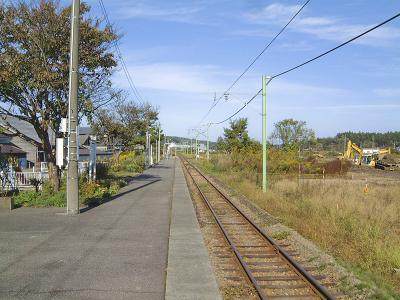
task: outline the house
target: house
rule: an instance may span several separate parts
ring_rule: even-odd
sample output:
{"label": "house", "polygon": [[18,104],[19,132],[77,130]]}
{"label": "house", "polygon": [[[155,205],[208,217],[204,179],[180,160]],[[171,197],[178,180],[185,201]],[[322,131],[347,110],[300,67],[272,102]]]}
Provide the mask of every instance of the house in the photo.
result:
{"label": "house", "polygon": [[[79,127],[79,162],[88,162],[90,159],[90,145],[92,141],[97,139],[93,132],[92,128],[88,127]],[[101,143],[96,143],[96,160],[101,161],[107,160],[112,157],[113,153],[110,147]]]}
{"label": "house", "polygon": [[27,153],[15,145],[11,143],[11,136],[6,134],[0,134],[0,156],[5,159],[7,159],[14,158],[18,160],[18,164],[20,168],[27,168]]}
{"label": "house", "polygon": [[[44,166],[47,161],[43,149],[43,145],[34,128],[31,124],[23,120],[3,114],[0,114],[0,136],[1,154],[8,156],[12,156],[17,158],[22,169],[29,169],[34,167],[40,169]],[[89,161],[90,153],[90,144],[94,137],[92,129],[89,127],[79,127],[79,160],[83,162]],[[96,146],[96,155],[98,160],[104,160],[110,158],[112,155],[111,147],[98,143]],[[55,148],[55,144],[56,136],[54,131],[49,130],[50,139],[54,148]],[[67,146],[67,140],[64,145]]]}
{"label": "house", "polygon": [[[40,167],[41,162],[46,162],[46,158],[43,149],[42,143],[33,126],[26,121],[10,116],[4,114],[0,114],[0,128],[2,133],[4,145],[8,145],[4,149],[4,151],[19,151],[13,156],[18,156],[20,167],[24,169],[27,168]],[[49,129],[50,139],[53,145],[55,145],[55,133]]]}

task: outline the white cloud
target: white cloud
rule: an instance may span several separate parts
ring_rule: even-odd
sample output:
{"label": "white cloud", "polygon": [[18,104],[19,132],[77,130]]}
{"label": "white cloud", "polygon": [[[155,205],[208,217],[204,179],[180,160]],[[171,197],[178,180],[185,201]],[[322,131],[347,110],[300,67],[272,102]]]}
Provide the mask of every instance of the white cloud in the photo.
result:
{"label": "white cloud", "polygon": [[264,8],[259,11],[250,13],[246,13],[245,16],[251,21],[258,24],[267,24],[271,22],[277,22],[281,23],[282,21],[290,19],[300,8],[300,5],[285,5],[278,3],[274,3],[264,7]]}
{"label": "white cloud", "polygon": [[400,88],[379,88],[381,89],[376,89],[373,91],[376,95],[384,97],[400,97]]}
{"label": "white cloud", "polygon": [[298,24],[302,25],[303,26],[323,26],[332,25],[336,23],[336,21],[330,18],[320,17],[307,17],[303,18],[300,18],[298,22]]}
{"label": "white cloud", "polygon": [[[375,25],[376,24],[349,24],[340,19],[329,17],[316,17],[304,16],[307,10],[303,10],[296,18],[288,29],[289,30],[309,34],[321,39],[329,40],[338,42],[342,42],[361,33]],[[264,7],[260,12],[251,12],[244,14],[245,19],[251,23],[259,25],[274,25],[281,26],[287,23],[293,15],[297,12],[300,7],[299,5],[287,5],[275,3]],[[385,46],[400,38],[400,29],[387,25],[371,32],[356,42],[360,44],[364,44],[380,46]]]}
{"label": "white cloud", "polygon": [[[229,74],[215,66],[209,65],[191,65],[168,63],[154,63],[156,64],[136,65],[131,65],[127,67],[134,78],[136,85],[140,88],[160,90],[170,91],[184,93],[190,93],[194,94],[198,93],[203,94],[212,94],[216,91],[223,90],[224,86],[220,78]],[[127,85],[122,73],[115,80],[126,87]]]}
{"label": "white cloud", "polygon": [[133,4],[133,3],[128,2],[120,8],[116,9],[117,14],[124,19],[139,18],[157,20],[173,22],[192,23],[201,23],[196,17],[199,12],[203,9],[201,6],[163,6],[152,6],[145,4],[137,3]]}

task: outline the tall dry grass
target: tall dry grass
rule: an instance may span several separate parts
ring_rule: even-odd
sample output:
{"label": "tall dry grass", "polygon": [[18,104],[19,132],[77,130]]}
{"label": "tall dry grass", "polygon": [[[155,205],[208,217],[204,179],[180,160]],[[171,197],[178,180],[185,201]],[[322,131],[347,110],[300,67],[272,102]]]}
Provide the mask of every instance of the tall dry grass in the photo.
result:
{"label": "tall dry grass", "polygon": [[310,180],[282,179],[270,181],[268,193],[264,194],[256,183],[256,177],[251,170],[244,168],[229,168],[228,158],[224,156],[221,160],[222,169],[215,159],[210,163],[204,162],[200,165],[207,171],[216,175],[229,186],[255,203],[307,238],[313,241],[328,253],[339,259],[364,272],[374,274],[373,281],[378,284],[388,282],[396,288],[400,286],[400,274],[398,274],[400,267],[400,186],[395,184],[375,183],[369,183],[367,191],[364,182],[346,179],[316,179]]}

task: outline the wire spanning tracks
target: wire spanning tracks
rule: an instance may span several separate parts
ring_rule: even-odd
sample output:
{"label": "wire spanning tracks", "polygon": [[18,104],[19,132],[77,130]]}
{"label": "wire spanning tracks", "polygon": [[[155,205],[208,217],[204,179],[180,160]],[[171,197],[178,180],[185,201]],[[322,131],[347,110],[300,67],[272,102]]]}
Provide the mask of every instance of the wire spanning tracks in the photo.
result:
{"label": "wire spanning tracks", "polygon": [[219,190],[202,172],[185,160],[183,160],[183,164],[199,193],[210,210],[215,220],[249,280],[256,290],[260,299],[334,299],[334,297],[302,267],[290,257],[290,255],[284,250],[261,229],[242,213],[240,209],[235,206],[224,193]]}

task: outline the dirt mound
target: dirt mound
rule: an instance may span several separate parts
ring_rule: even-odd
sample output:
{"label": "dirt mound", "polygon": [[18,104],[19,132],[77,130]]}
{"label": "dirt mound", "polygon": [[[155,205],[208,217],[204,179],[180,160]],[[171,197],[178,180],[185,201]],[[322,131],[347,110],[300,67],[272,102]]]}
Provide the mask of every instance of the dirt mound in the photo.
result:
{"label": "dirt mound", "polygon": [[381,160],[386,163],[391,164],[396,164],[400,163],[399,160],[394,157],[395,156],[389,155],[385,155]]}
{"label": "dirt mound", "polygon": [[352,163],[346,160],[340,160],[336,159],[328,162],[324,164],[325,173],[328,174],[346,174],[350,168]]}

